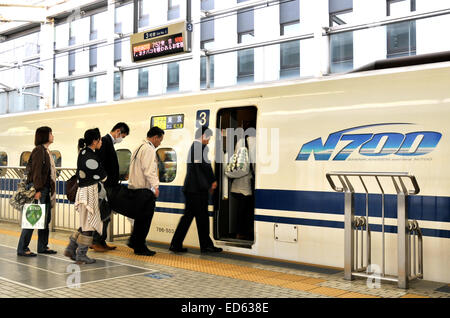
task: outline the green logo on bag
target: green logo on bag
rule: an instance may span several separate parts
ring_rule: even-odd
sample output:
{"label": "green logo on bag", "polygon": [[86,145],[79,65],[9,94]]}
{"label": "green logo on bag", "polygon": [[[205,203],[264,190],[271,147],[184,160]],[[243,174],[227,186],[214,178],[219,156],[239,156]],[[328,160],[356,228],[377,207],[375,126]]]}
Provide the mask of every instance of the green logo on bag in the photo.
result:
{"label": "green logo on bag", "polygon": [[33,227],[40,219],[42,215],[42,211],[40,206],[38,205],[30,205],[27,209],[26,214],[26,218],[31,225],[32,223]]}

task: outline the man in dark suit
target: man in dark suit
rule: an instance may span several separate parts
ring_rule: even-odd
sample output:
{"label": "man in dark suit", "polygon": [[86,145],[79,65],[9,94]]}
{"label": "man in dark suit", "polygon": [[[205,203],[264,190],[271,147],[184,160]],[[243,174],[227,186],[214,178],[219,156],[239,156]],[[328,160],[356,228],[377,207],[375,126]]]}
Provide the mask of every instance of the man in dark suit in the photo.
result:
{"label": "man in dark suit", "polygon": [[203,253],[212,252],[221,252],[223,249],[215,247],[209,235],[208,192],[212,193],[217,186],[212,168],[207,156],[208,149],[207,145],[212,134],[212,131],[206,127],[201,127],[196,131],[195,140],[192,145],[189,152],[187,164],[187,172],[184,183],[183,190],[186,199],[184,216],[182,216],[172,239],[169,250],[176,252],[187,252],[187,249],[182,247],[183,242],[194,217],[196,218],[197,229],[201,252]]}
{"label": "man in dark suit", "polygon": [[[125,137],[129,135],[130,129],[126,123],[120,122],[113,127],[110,133],[102,137],[102,145],[98,153],[99,158],[103,167],[107,174],[107,179],[104,184],[105,188],[118,186],[119,182],[119,164],[117,155],[113,144],[119,144]],[[94,235],[92,248],[97,251],[102,252],[115,249],[115,246],[109,246],[106,244],[107,230],[110,220],[111,210],[104,199],[100,204],[101,217],[103,222],[103,231],[102,236],[95,231]]]}

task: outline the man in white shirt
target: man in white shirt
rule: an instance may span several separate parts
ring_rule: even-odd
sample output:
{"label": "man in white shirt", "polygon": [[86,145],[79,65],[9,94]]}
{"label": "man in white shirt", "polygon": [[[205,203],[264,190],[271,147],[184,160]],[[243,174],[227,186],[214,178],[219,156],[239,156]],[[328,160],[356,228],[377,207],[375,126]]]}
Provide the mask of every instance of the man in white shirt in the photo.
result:
{"label": "man in white shirt", "polygon": [[146,140],[133,152],[130,163],[129,184],[129,189],[143,189],[148,190],[144,193],[153,196],[152,204],[146,207],[145,211],[137,211],[138,216],[135,218],[133,230],[127,246],[134,249],[135,254],[140,255],[152,256],[156,253],[148,249],[146,245],[146,240],[150,227],[154,211],[156,199],[159,195],[158,163],[156,149],[161,143],[164,137],[164,131],[158,127],[154,126],[148,131]]}

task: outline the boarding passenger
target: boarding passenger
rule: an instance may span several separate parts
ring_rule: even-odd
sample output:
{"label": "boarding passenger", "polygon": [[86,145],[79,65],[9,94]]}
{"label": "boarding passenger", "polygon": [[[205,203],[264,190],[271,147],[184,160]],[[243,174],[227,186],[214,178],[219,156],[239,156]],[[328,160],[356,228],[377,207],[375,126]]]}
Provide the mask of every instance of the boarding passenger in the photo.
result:
{"label": "boarding passenger", "polygon": [[[44,126],[37,129],[35,133],[35,147],[32,152],[27,167],[27,184],[31,182],[36,190],[34,199],[39,201],[41,204],[45,204],[46,208],[46,214],[45,229],[38,229],[38,238],[37,249],[38,253],[47,254],[56,254],[57,252],[48,248],[49,229],[48,227],[51,220],[51,207],[55,206],[56,200],[55,188],[56,182],[56,171],[53,157],[49,150],[49,145],[53,143],[54,139],[51,128]],[[23,229],[19,241],[16,255],[30,257],[37,256],[28,247],[32,237],[33,229]]]}
{"label": "boarding passenger", "polygon": [[213,252],[220,252],[223,250],[214,246],[209,234],[208,192],[213,193],[217,186],[211,165],[207,158],[208,149],[207,145],[212,134],[212,131],[206,127],[201,127],[196,131],[195,136],[196,139],[191,146],[188,157],[186,178],[184,182],[183,191],[185,195],[185,209],[184,214],[181,218],[173,237],[171,243],[169,250],[176,252],[187,252],[187,249],[182,247],[183,242],[194,217],[196,220],[198,236],[201,250],[202,253]]}
{"label": "boarding passenger", "polygon": [[147,133],[147,137],[143,142],[133,153],[131,157],[129,179],[129,189],[145,189],[145,192],[141,192],[139,197],[145,200],[145,211],[137,211],[137,215],[135,219],[132,233],[127,245],[134,250],[134,254],[141,255],[152,256],[156,253],[149,249],[146,244],[146,238],[148,234],[154,212],[156,199],[159,195],[158,163],[156,149],[161,143],[164,137],[164,131],[158,127],[152,127]]}
{"label": "boarding passenger", "polygon": [[99,129],[95,128],[86,131],[83,138],[79,140],[78,145],[79,152],[77,162],[77,172],[78,188],[75,203],[75,209],[79,215],[81,229],[70,236],[70,242],[66,249],[64,255],[70,257],[68,251],[74,252],[76,248],[76,254],[75,259],[77,264],[90,264],[96,261],[88,257],[87,252],[89,247],[92,243],[94,231],[97,231],[101,236],[103,229],[103,225],[101,219],[99,205],[99,191],[103,196],[107,194],[100,183],[107,181],[107,176],[96,153],[102,145],[102,141]]}
{"label": "boarding passenger", "polygon": [[248,174],[240,178],[232,179],[230,205],[236,212],[236,217],[237,221],[236,225],[237,231],[236,238],[244,240],[253,240],[254,202],[254,176],[256,157],[256,134],[254,121],[248,121],[243,124],[246,133],[237,142],[235,151],[242,147],[246,147],[248,151],[250,168]]}
{"label": "boarding passenger", "polygon": [[[105,187],[116,187],[119,183],[119,164],[117,155],[115,150],[114,145],[120,143],[125,137],[129,135],[130,129],[126,123],[120,122],[113,127],[110,133],[102,137],[102,146],[98,153],[101,163],[107,174],[108,178],[105,183]],[[106,244],[107,230],[110,220],[111,210],[105,199],[100,204],[101,215],[103,223],[103,234],[94,233],[94,239],[92,247],[95,251],[102,252],[115,249],[117,246],[110,246]]]}

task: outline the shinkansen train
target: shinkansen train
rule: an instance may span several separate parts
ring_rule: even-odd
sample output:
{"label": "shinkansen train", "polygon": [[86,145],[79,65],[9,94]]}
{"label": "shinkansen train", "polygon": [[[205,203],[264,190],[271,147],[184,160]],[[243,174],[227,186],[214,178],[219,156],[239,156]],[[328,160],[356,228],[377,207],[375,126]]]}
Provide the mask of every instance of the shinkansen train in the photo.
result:
{"label": "shinkansen train", "polygon": [[[205,124],[215,132],[209,143],[209,154],[219,185],[210,200],[210,229],[216,245],[224,248],[225,252],[331,267],[344,268],[344,194],[334,191],[326,177],[328,172],[403,172],[414,176],[421,191],[408,197],[408,218],[418,222],[423,236],[423,279],[450,283],[450,62],[444,62],[312,78],[214,89],[204,91],[118,101],[114,103],[67,107],[29,113],[0,115],[0,151],[3,155],[3,164],[11,167],[25,165],[27,153],[32,150],[35,130],[41,126],[51,126],[55,139],[51,147],[62,167],[76,168],[77,142],[87,128],[99,127],[103,136],[118,122],[127,122],[132,132],[116,148],[120,159],[123,178],[126,185],[126,171],[131,152],[139,146],[151,126],[155,125],[165,129],[164,139],[158,150],[160,165],[160,193],[148,240],[169,244],[184,208],[184,197],[182,189],[186,171],[186,159],[197,128]],[[236,204],[230,195],[232,180],[223,173],[234,148],[225,147],[234,137],[230,134],[235,128],[244,127],[249,123],[256,129],[256,160],[254,166],[253,213],[250,232],[255,234],[244,239],[236,237]],[[387,200],[384,221],[375,205],[381,202],[375,181],[367,181],[369,196],[369,223],[372,228],[372,263],[381,264],[381,223],[386,222],[385,244],[386,272],[395,275],[397,270],[396,193],[388,178],[385,189],[393,200]],[[183,244],[189,248],[199,247],[194,221]],[[355,214],[365,215],[365,202],[357,199]],[[357,179],[354,192],[366,193]]]}

